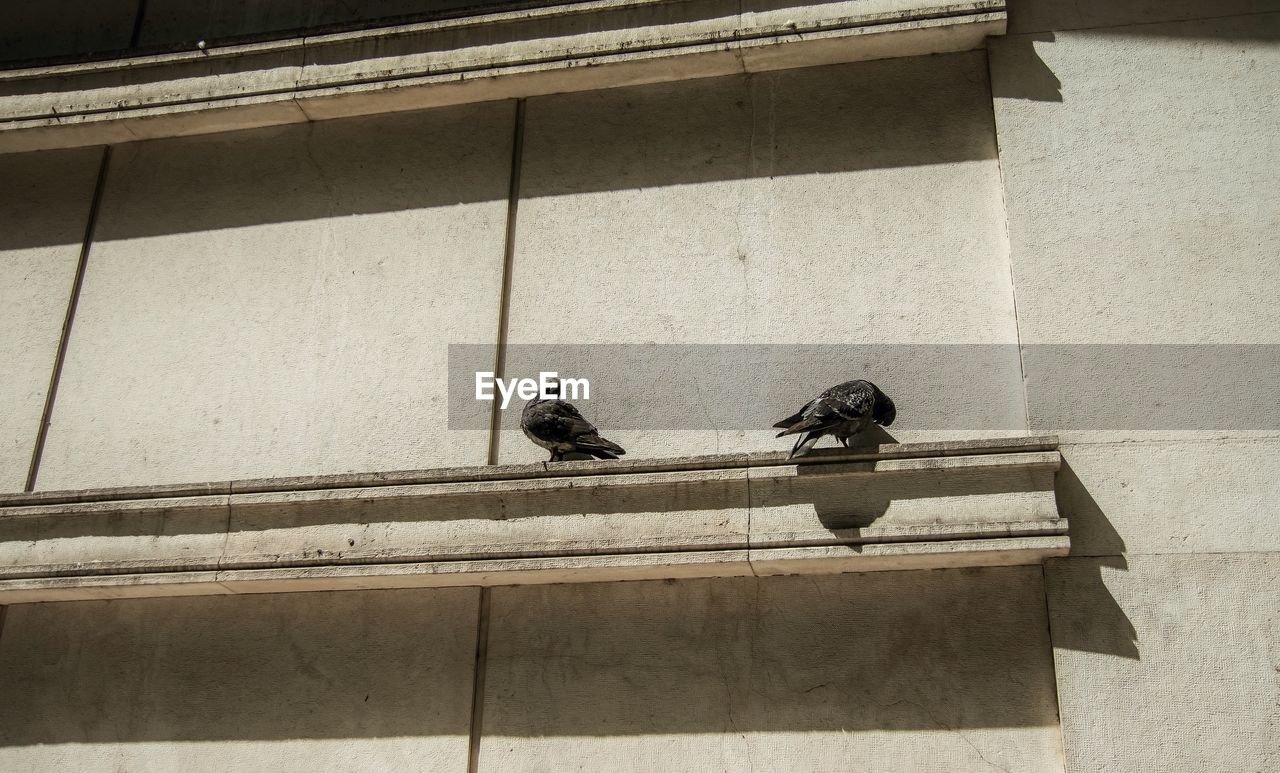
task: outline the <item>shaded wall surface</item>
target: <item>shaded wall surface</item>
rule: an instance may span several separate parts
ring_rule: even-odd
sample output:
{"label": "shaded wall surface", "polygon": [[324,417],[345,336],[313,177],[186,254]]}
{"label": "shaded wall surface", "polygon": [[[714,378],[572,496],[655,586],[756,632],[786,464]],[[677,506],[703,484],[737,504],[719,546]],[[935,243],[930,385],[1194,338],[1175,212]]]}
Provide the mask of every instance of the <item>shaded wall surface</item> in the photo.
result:
{"label": "shaded wall surface", "polygon": [[[1114,430],[1060,419],[1089,407],[1067,402],[1071,372],[1035,359],[1039,344],[1278,344],[1280,216],[1276,179],[1280,10],[1275,2],[1022,2],[1010,3],[1010,33],[980,52],[528,99],[522,120],[508,103],[114,147],[110,157],[70,337],[61,337],[103,155],[97,150],[0,157],[0,356],[0,485],[43,489],[478,464],[487,460],[488,432],[448,432],[443,375],[448,343],[924,343],[1030,344],[1021,357],[992,367],[989,399],[1024,432],[1059,432],[1066,463],[1057,480],[1059,510],[1071,520],[1073,554],[1039,569],[493,589],[479,727],[471,728],[479,592],[395,592],[15,606],[5,610],[0,667],[15,699],[0,702],[0,768],[209,769],[268,760],[281,769],[466,769],[469,745],[483,768],[740,769],[848,769],[848,759],[882,770],[1268,771],[1280,757],[1278,523],[1280,435],[1271,428]],[[778,447],[763,433],[618,431],[616,438],[643,457]],[[938,437],[912,422],[934,393],[892,367],[870,375],[899,399],[898,439]],[[542,458],[514,431],[500,437],[498,461]],[[66,348],[55,401],[48,392],[61,340]],[[799,375],[787,388],[802,396],[821,388]],[[42,453],[36,453],[45,406],[52,419]]]}
{"label": "shaded wall surface", "polygon": [[477,588],[429,592],[391,591],[216,598],[17,605],[7,609],[0,654],[7,694],[0,711],[0,767],[9,770],[466,770],[476,629]]}
{"label": "shaded wall surface", "polygon": [[[822,577],[643,582],[496,589],[492,591],[479,761],[482,770],[846,770],[852,758],[865,770],[1058,770],[1061,756],[1040,569],[1035,567]],[[9,609],[0,641],[0,670],[8,687],[0,712],[0,765],[8,770],[96,769],[465,770],[474,672],[477,589],[290,594],[265,596],[18,605]]]}
{"label": "shaded wall surface", "polygon": [[1039,567],[1000,569],[653,583],[625,583],[496,589],[493,594],[481,758],[483,769],[536,771],[569,767],[602,770],[848,770],[855,759],[858,770],[1060,770],[1060,747]]}
{"label": "shaded wall surface", "polygon": [[362,0],[358,3],[333,0],[49,0],[40,3],[12,2],[0,7],[0,65],[15,66],[47,60],[88,60],[194,48],[200,40],[212,45],[284,38],[302,34],[390,25],[491,11],[497,9],[552,4],[541,0]]}

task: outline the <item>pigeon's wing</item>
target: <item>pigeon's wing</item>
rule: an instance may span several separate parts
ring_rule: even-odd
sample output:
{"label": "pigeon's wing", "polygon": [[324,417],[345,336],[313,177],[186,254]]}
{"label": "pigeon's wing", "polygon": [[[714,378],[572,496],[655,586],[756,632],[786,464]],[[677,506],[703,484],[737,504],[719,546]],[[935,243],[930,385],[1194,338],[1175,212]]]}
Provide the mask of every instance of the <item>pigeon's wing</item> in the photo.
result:
{"label": "pigeon's wing", "polygon": [[834,408],[829,399],[825,397],[819,397],[804,407],[800,415],[800,420],[782,431],[776,437],[805,432],[816,432],[820,434],[846,421]]}
{"label": "pigeon's wing", "polygon": [[571,430],[574,434],[573,441],[580,449],[602,455],[606,458],[612,458],[612,454],[622,455],[626,453],[622,447],[600,436],[597,429],[581,415],[577,408],[570,403],[562,401],[554,401],[558,412],[562,411],[564,416],[571,420]]}
{"label": "pigeon's wing", "polygon": [[522,417],[522,427],[541,440],[560,443],[574,443],[578,437],[595,434],[596,430],[580,413],[572,404],[562,401],[545,401],[530,406]]}
{"label": "pigeon's wing", "polygon": [[876,404],[878,391],[869,381],[855,380],[832,387],[818,398],[845,421],[858,421],[871,414]]}
{"label": "pigeon's wing", "polygon": [[550,412],[562,421],[572,435],[576,437],[596,434],[597,430],[590,422],[586,420],[574,405],[565,401],[555,400],[549,402]]}
{"label": "pigeon's wing", "polygon": [[808,431],[822,433],[846,422],[862,420],[870,414],[876,403],[876,388],[867,381],[855,380],[832,387],[804,407],[799,414],[774,426],[786,428],[777,437]]}
{"label": "pigeon's wing", "polygon": [[869,418],[884,426],[893,423],[896,410],[891,400],[872,383],[862,380],[855,380],[840,384],[825,391],[816,399],[805,405],[800,412],[777,423],[775,427],[784,429],[776,437],[803,433],[792,450],[790,458],[805,455],[823,435],[832,431],[843,440],[863,427]]}
{"label": "pigeon's wing", "polygon": [[557,400],[537,404],[529,411],[532,415],[522,420],[522,425],[539,438],[545,441],[572,445],[580,450],[602,458],[615,458],[626,453],[622,447],[600,436],[597,429],[570,403]]}

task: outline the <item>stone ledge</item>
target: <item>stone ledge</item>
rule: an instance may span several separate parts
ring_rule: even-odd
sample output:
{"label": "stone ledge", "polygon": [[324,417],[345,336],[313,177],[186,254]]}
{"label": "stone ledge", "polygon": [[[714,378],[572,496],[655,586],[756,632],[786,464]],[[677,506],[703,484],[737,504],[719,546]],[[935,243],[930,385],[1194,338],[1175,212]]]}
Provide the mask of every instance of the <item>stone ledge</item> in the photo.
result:
{"label": "stone ledge", "polygon": [[545,583],[768,574],[820,573],[1036,563],[1067,552],[1067,523],[1057,514],[1053,479],[1060,462],[1054,438],[1023,438],[960,443],[893,445],[863,450],[829,450],[793,463],[776,453],[615,462],[583,462],[234,482],[183,486],[9,495],[0,498],[0,603],[100,598],[374,588]]}
{"label": "stone ledge", "polygon": [[215,132],[491,100],[893,57],[962,51],[981,47],[988,35],[1004,34],[1005,0],[851,0],[784,7],[772,3],[719,0],[596,0],[590,2],[361,31],[109,61],[0,71],[0,152],[72,147]]}
{"label": "stone ledge", "polygon": [[864,547],[845,546],[531,558],[313,567],[31,578],[0,580],[0,604],[178,596],[568,583],[894,571],[1039,564],[1047,558],[1066,555],[1069,548],[1068,536],[1060,536],[872,545]]}
{"label": "stone ledge", "polygon": [[0,493],[0,508],[49,504],[256,493],[282,491],[359,488],[440,483],[678,471],[758,467],[823,465],[835,463],[1057,451],[1057,436],[1030,436],[973,440],[886,444],[848,449],[823,447],[798,460],[788,461],[786,451],[707,455],[667,458],[626,458],[610,461],[584,461],[546,462],[518,465],[480,466],[271,478],[177,484],[11,493]]}

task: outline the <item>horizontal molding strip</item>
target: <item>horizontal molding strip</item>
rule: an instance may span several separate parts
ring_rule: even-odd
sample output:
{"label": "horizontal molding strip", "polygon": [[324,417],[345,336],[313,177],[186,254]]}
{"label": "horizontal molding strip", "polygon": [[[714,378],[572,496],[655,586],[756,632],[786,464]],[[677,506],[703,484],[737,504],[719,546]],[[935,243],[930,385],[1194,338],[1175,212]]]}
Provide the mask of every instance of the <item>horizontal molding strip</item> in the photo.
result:
{"label": "horizontal molding strip", "polygon": [[935,0],[848,0],[783,8],[724,0],[603,0],[523,11],[119,60],[0,71],[0,152],[69,147],[198,134],[499,99],[874,59],[968,50],[981,47],[987,36],[1005,32],[1005,0],[948,3]]}
{"label": "horizontal molding strip", "polygon": [[[973,440],[886,444],[848,449],[836,448],[817,449],[801,459],[788,460],[786,451],[724,454],[666,458],[624,458],[620,460],[547,462],[517,465],[485,465],[415,470],[284,477],[213,482],[6,493],[0,493],[0,508],[85,502],[116,501],[305,490],[363,488],[440,483],[487,481],[721,469],[735,469],[789,466],[806,467],[816,465],[1014,453],[1056,452],[1059,438],[1049,435]],[[0,518],[10,511],[0,509]]]}
{"label": "horizontal molding strip", "polygon": [[1070,544],[1066,536],[997,540],[873,545],[859,550],[843,546],[803,548],[557,557],[348,566],[333,566],[0,580],[0,604],[104,599],[266,593],[511,585],[841,573],[1029,565],[1067,553]]}
{"label": "horizontal molding strip", "polygon": [[0,498],[0,603],[223,593],[572,582],[1032,564],[1068,551],[1067,522],[1057,514],[1053,477],[1061,462],[1054,438],[1034,437],[966,442],[889,445],[859,450],[829,449],[793,462],[780,453],[721,455],[678,459],[564,463],[228,482],[215,484],[5,495]]}

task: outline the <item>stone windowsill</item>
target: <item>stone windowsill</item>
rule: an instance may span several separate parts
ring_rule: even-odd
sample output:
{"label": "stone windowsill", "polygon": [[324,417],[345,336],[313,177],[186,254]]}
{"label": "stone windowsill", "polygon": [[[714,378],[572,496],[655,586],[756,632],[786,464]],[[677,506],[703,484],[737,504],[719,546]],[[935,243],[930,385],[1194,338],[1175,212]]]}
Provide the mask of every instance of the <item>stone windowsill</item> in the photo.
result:
{"label": "stone windowsill", "polygon": [[1005,32],[1005,0],[853,0],[782,7],[767,0],[593,0],[586,2],[407,25],[123,59],[0,71],[0,152],[82,146],[205,133],[463,103],[891,57],[960,51],[982,47],[987,36]]}
{"label": "stone windowsill", "polygon": [[224,482],[207,484],[0,495],[0,603],[124,597],[816,573],[1028,564],[1068,551],[1067,523],[1057,515],[1053,479],[1060,462],[1054,438],[1037,437],[966,442],[888,445],[859,451],[828,450],[792,463],[781,453],[719,455],[673,459],[543,464]]}

